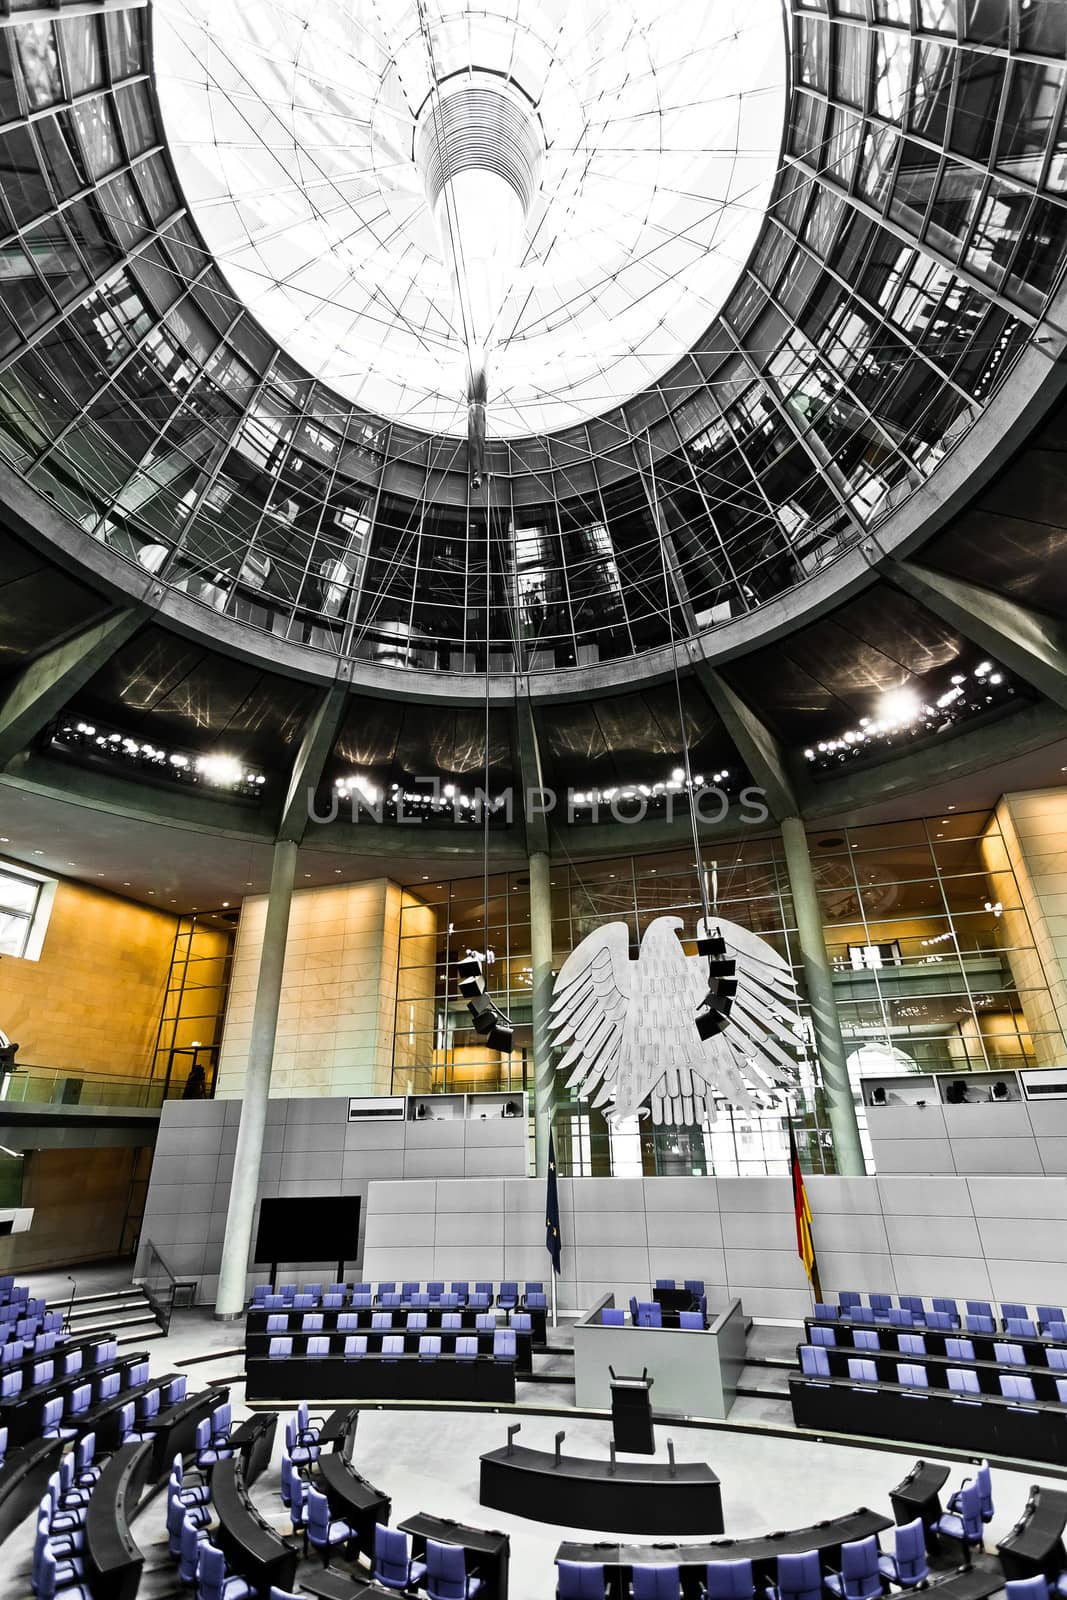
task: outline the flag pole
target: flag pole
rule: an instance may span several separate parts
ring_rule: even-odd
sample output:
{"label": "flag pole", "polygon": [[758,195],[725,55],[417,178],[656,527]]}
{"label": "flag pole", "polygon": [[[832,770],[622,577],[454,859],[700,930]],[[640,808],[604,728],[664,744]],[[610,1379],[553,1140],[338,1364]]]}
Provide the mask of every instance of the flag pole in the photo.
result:
{"label": "flag pole", "polygon": [[556,1274],[554,1270],[551,1273],[551,1325],[554,1330],[557,1326],[557,1297]]}

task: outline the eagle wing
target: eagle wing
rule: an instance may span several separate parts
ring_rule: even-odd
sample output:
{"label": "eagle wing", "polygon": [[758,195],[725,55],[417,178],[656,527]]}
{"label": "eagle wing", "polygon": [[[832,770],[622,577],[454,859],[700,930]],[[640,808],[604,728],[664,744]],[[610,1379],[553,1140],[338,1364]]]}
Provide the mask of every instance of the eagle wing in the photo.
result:
{"label": "eagle wing", "polygon": [[568,955],[555,980],[550,1019],[554,1046],[569,1045],[556,1070],[571,1073],[567,1084],[596,1107],[613,1099],[621,1061],[623,1039],[631,992],[631,963],[629,957],[629,929],[624,922],[613,922],[593,931]]}

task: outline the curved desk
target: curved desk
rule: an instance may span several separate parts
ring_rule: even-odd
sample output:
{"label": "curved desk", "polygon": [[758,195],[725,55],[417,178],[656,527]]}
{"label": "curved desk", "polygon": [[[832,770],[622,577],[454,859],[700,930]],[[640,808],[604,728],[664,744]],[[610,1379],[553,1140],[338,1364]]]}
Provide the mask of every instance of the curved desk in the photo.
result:
{"label": "curved desk", "polygon": [[49,1476],[57,1467],[64,1448],[64,1441],[58,1437],[53,1439],[40,1438],[9,1451],[0,1472],[0,1544],[35,1509],[46,1490]]}
{"label": "curved desk", "polygon": [[197,1426],[200,1420],[210,1417],[215,1407],[229,1398],[229,1387],[224,1385],[188,1395],[180,1401],[138,1424],[141,1430],[152,1434],[154,1451],[151,1468],[151,1480],[157,1484],[168,1476],[175,1455],[189,1456],[194,1452]]}
{"label": "curved desk", "polygon": [[329,1502],[331,1518],[347,1521],[356,1533],[358,1547],[363,1554],[373,1555],[376,1523],[388,1524],[391,1511],[391,1499],[355,1470],[340,1452],[323,1450],[318,1459],[319,1486]]}
{"label": "curved desk", "polygon": [[1013,1529],[997,1546],[1005,1578],[1011,1580],[1028,1578],[1042,1574],[1051,1582],[1063,1571],[1067,1561],[1064,1550],[1063,1535],[1067,1520],[1067,1493],[1034,1485],[1022,1516]]}
{"label": "curved desk", "polygon": [[83,1555],[87,1585],[95,1600],[135,1600],[145,1559],[130,1531],[129,1524],[138,1507],[151,1467],[154,1449],[152,1440],[123,1446],[112,1455],[92,1489],[85,1518]]}
{"label": "curved desk", "polygon": [[555,1560],[601,1564],[611,1584],[612,1596],[628,1596],[632,1569],[635,1565],[659,1565],[678,1566],[687,1592],[703,1577],[706,1564],[716,1561],[751,1560],[756,1587],[775,1582],[778,1555],[817,1551],[824,1567],[839,1567],[841,1545],[882,1532],[892,1526],[891,1520],[862,1506],[851,1514],[805,1528],[768,1534],[747,1540],[726,1539],[695,1545],[584,1544],[565,1542],[558,1547]]}
{"label": "curved desk", "polygon": [[724,1528],[719,1478],[705,1463],[677,1464],[672,1470],[667,1464],[618,1462],[613,1473],[610,1462],[562,1456],[558,1464],[554,1454],[514,1446],[481,1456],[480,1503],[497,1510],[558,1525],[614,1531],[691,1535],[721,1532]]}
{"label": "curved desk", "polygon": [[241,1473],[239,1457],[233,1456],[218,1462],[211,1472],[212,1501],[219,1522],[215,1537],[233,1572],[245,1579],[263,1600],[268,1600],[271,1585],[286,1591],[293,1591],[299,1552],[286,1544],[276,1530],[261,1516],[250,1500]]}
{"label": "curved desk", "polygon": [[283,1359],[259,1358],[249,1354],[246,1359],[246,1398],[256,1400],[399,1399],[441,1401],[479,1401],[515,1403],[515,1366],[483,1356],[470,1361],[446,1355],[425,1361],[412,1354],[389,1359],[369,1355],[355,1360],[336,1356],[314,1358],[292,1355]]}

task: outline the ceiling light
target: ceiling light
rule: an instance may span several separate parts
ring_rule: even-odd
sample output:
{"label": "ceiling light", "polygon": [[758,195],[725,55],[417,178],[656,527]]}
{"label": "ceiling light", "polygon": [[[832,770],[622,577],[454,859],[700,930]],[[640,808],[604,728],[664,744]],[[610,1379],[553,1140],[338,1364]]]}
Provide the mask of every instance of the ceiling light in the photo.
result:
{"label": "ceiling light", "polygon": [[877,708],[878,720],[895,726],[906,725],[917,720],[921,712],[921,701],[914,690],[907,688],[901,688],[886,692],[880,697]]}

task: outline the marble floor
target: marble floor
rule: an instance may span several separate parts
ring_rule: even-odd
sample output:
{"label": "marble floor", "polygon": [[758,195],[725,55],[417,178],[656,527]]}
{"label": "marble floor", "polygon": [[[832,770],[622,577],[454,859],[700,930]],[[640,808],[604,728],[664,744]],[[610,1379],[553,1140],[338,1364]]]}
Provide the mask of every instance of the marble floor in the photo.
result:
{"label": "marble floor", "polygon": [[[551,1451],[556,1431],[566,1430],[565,1452],[607,1459],[610,1426],[598,1419],[480,1412],[368,1409],[361,1412],[354,1451],[355,1465],[392,1498],[394,1523],[422,1509],[474,1524],[504,1529],[512,1539],[511,1600],[544,1600],[554,1592],[553,1556],[561,1539],[603,1537],[597,1530],[554,1527],[482,1509],[478,1502],[478,1457],[504,1444],[507,1422],[521,1420],[521,1444]],[[910,1458],[895,1453],[766,1434],[759,1424],[788,1424],[788,1406],[769,1397],[741,1396],[731,1414],[731,1423],[752,1423],[751,1429],[722,1431],[658,1424],[659,1458],[666,1459],[666,1440],[672,1437],[678,1461],[707,1461],[721,1478],[727,1535],[742,1537],[781,1527],[801,1526],[866,1505],[889,1514],[888,1492],[910,1466]],[[175,1313],[169,1336],[148,1345],[154,1373],[186,1370],[191,1387],[229,1380],[235,1416],[244,1415],[240,1324],[218,1324],[207,1309]],[[140,1593],[147,1600],[163,1600],[180,1592],[163,1537],[164,1503],[160,1496],[142,1507],[133,1529],[147,1560]],[[27,1522],[0,1549],[0,1600],[28,1595],[32,1529]],[[987,1548],[1015,1522],[1037,1473],[994,1471],[997,1514],[988,1532]],[[279,1494],[280,1427],[274,1462],[255,1487],[252,1496],[267,1519],[284,1535],[290,1528]],[[572,1410],[574,1385],[559,1381],[519,1385],[520,1404]],[[754,1349],[771,1356],[795,1343],[795,1331],[757,1329]],[[78,1293],[100,1292],[125,1280],[100,1267]],[[561,1378],[570,1368],[567,1354],[538,1359]],[[33,1281],[35,1291],[58,1297],[63,1291],[43,1276]],[[570,1342],[570,1328],[563,1323],[551,1340],[564,1353]],[[954,1463],[949,1483],[958,1483],[967,1469]]]}

